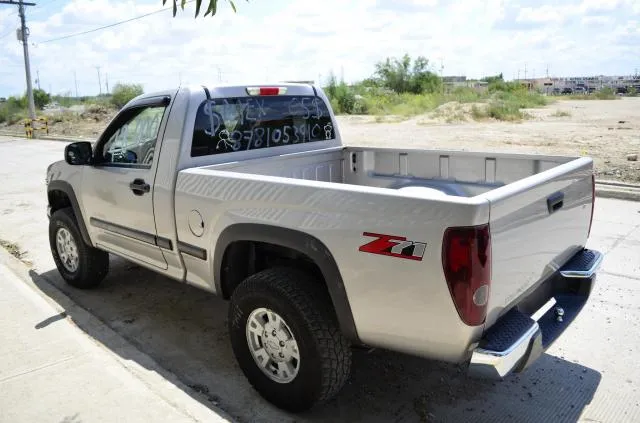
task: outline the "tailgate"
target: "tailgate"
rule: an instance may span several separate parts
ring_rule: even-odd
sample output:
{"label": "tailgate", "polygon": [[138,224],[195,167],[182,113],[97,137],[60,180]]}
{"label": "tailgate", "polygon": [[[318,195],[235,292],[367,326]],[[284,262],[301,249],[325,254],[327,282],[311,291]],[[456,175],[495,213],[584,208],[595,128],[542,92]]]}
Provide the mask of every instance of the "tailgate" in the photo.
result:
{"label": "tailgate", "polygon": [[503,313],[522,299],[541,282],[563,265],[574,253],[586,244],[591,219],[593,188],[593,161],[589,158],[580,158],[488,192],[482,196],[491,202],[490,218],[492,269],[491,284],[486,323],[488,328]]}

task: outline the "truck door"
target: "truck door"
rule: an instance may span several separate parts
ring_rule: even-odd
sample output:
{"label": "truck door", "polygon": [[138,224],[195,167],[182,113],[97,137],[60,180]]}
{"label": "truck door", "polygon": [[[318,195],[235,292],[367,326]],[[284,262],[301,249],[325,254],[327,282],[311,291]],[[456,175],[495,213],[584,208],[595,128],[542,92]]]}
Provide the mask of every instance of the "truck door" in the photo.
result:
{"label": "truck door", "polygon": [[[140,263],[167,270],[167,264],[161,249],[172,249],[171,240],[157,237],[153,206],[154,184],[160,139],[167,121],[169,97],[153,97],[142,101],[120,112],[104,132],[94,149],[94,165],[84,167],[82,190],[82,204],[92,238],[98,247],[127,257]],[[163,210],[156,210],[157,214]]]}

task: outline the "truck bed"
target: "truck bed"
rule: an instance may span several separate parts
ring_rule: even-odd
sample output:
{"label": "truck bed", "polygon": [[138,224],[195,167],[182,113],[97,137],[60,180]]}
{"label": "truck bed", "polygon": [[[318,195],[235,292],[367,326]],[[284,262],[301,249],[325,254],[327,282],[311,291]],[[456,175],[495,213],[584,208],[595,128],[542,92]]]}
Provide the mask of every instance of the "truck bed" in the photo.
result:
{"label": "truck bed", "polygon": [[[290,178],[323,182],[380,188],[384,191],[400,191],[403,196],[438,201],[447,201],[462,197],[490,203],[490,224],[492,240],[492,284],[486,323],[490,325],[501,315],[560,267],[585,244],[588,235],[592,190],[592,160],[587,158],[452,151],[407,150],[395,149],[346,147],[307,152],[208,166],[204,169],[228,171],[249,174]],[[556,202],[554,195],[559,199],[559,210],[550,210],[549,203],[550,199]],[[425,223],[434,216],[424,216]]]}
{"label": "truck bed", "polygon": [[289,178],[403,190],[408,193],[471,197],[485,193],[494,189],[540,173],[571,161],[571,157],[494,153],[433,150],[405,150],[385,148],[368,148],[346,147],[300,153],[212,165],[204,168],[260,175],[285,177]]}

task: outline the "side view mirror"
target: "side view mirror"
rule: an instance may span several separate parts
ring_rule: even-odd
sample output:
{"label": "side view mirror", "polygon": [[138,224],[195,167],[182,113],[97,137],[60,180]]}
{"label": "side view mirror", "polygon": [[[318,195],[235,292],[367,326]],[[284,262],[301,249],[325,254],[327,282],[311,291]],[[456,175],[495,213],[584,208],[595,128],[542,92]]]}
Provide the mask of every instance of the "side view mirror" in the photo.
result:
{"label": "side view mirror", "polygon": [[67,163],[71,165],[86,165],[91,164],[93,154],[91,142],[83,141],[69,144],[65,147],[64,156]]}

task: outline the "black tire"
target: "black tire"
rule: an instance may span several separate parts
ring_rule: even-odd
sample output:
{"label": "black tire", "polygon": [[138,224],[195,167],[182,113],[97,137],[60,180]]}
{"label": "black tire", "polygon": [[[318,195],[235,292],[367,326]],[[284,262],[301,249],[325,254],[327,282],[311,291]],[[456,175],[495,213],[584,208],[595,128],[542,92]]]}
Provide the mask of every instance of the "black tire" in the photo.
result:
{"label": "black tire", "polygon": [[[328,400],[338,393],[350,375],[351,359],[350,345],[339,329],[329,296],[320,284],[307,273],[289,268],[271,268],[253,275],[239,285],[232,295],[229,311],[229,332],[234,353],[241,368],[250,383],[266,400],[283,409],[295,412],[303,411]],[[266,308],[277,313],[285,320],[297,342],[300,356],[299,370],[294,379],[287,383],[279,383],[266,376],[256,363],[249,348],[246,331],[246,326],[250,313],[259,308]]]}
{"label": "black tire", "polygon": [[[87,289],[97,287],[107,274],[109,269],[109,257],[108,253],[86,244],[82,237],[73,212],[71,208],[64,208],[56,211],[51,215],[49,226],[49,237],[50,247],[54,261],[59,272],[65,281],[72,286],[81,289]],[[78,265],[76,270],[72,272],[64,266],[57,248],[56,238],[58,231],[62,228],[67,229],[72,237],[77,249],[78,259]]]}

